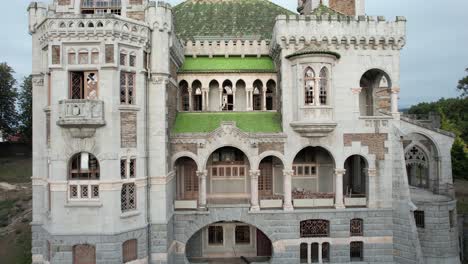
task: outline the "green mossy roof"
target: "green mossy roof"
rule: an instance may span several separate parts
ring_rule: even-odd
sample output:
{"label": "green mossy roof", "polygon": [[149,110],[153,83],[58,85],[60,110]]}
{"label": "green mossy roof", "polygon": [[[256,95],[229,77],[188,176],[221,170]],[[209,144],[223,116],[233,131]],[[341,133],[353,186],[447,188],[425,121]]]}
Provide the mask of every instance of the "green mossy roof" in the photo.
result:
{"label": "green mossy roof", "polygon": [[215,57],[211,58],[207,57],[199,57],[195,58],[191,57],[186,57],[185,61],[179,72],[183,73],[198,72],[275,72],[275,67],[273,61],[270,57],[243,57],[245,58],[237,57]]}
{"label": "green mossy roof", "polygon": [[209,37],[217,39],[246,39],[271,40],[276,17],[279,15],[290,15],[296,14],[267,0],[188,0],[174,7],[176,33],[181,40],[193,40],[199,38]]}
{"label": "green mossy roof", "polygon": [[178,112],[172,134],[189,133],[208,133],[217,129],[223,121],[234,121],[239,129],[245,132],[252,133],[282,133],[281,118],[279,113],[269,112],[209,112],[207,113],[179,113]]}

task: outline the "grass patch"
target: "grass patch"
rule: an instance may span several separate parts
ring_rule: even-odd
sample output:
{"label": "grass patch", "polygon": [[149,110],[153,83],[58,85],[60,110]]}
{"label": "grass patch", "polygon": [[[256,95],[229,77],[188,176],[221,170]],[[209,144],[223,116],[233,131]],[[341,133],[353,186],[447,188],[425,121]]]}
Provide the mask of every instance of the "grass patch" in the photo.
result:
{"label": "grass patch", "polygon": [[17,183],[25,183],[31,181],[32,171],[32,159],[29,157],[12,157],[10,158],[0,158],[0,182]]}
{"label": "grass patch", "polygon": [[270,57],[247,57],[243,58],[239,57],[231,57],[227,58],[223,57],[215,57],[211,58],[207,57],[200,57],[196,58],[190,57],[186,57],[185,61],[181,69],[182,72],[193,72],[234,71],[260,71],[275,72],[275,67],[273,61]]}
{"label": "grass patch", "polygon": [[173,130],[173,134],[186,133],[208,133],[217,129],[223,121],[234,121],[239,129],[245,132],[254,133],[277,133],[282,132],[280,114],[269,112],[258,112],[236,113],[214,113],[180,113],[178,112]]}
{"label": "grass patch", "polygon": [[0,201],[0,228],[3,227],[7,226],[9,223],[9,217],[10,213],[14,207],[16,202],[16,200],[6,200],[4,201]]}
{"label": "grass patch", "polygon": [[16,232],[11,233],[8,235],[0,238],[0,263],[28,264],[32,263],[31,246],[31,230],[29,224],[23,223],[16,225]]}

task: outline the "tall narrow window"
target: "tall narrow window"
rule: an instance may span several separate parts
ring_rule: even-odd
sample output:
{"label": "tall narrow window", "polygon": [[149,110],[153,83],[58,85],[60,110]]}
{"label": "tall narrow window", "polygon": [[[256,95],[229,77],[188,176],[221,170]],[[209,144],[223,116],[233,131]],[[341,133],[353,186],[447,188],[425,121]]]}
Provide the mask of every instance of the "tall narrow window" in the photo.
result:
{"label": "tall narrow window", "polygon": [[450,210],[449,213],[449,218],[450,228],[454,228],[456,224],[455,210],[454,212],[454,210]]}
{"label": "tall narrow window", "polygon": [[81,64],[89,64],[89,54],[87,50],[80,50],[78,56],[78,63]]}
{"label": "tall narrow window", "polygon": [[322,244],[322,261],[325,262],[330,262],[330,244],[327,242],[326,242]]}
{"label": "tall narrow window", "polygon": [[425,215],[424,211],[414,211],[414,216],[417,228],[425,228]]}
{"label": "tall narrow window", "polygon": [[306,105],[313,105],[315,101],[314,96],[315,98],[315,92],[314,94],[315,88],[315,73],[312,68],[307,68],[305,72],[305,77],[304,79],[305,83],[305,87],[304,91],[305,95],[304,96]]}
{"label": "tall narrow window", "polygon": [[121,72],[120,81],[120,100],[121,104],[135,104],[134,99],[134,93],[135,75],[134,73],[126,72]]}
{"label": "tall narrow window", "polygon": [[190,111],[190,97],[188,89],[188,85],[186,82],[182,82],[180,85],[180,89],[181,107],[181,111]]}
{"label": "tall narrow window", "polygon": [[114,63],[114,45],[112,44],[106,44],[105,47],[105,62],[108,63]]}
{"label": "tall narrow window", "polygon": [[120,53],[120,59],[119,57],[120,64],[121,66],[125,66],[127,63],[127,54],[123,52]]}
{"label": "tall narrow window", "polygon": [[429,165],[427,156],[421,148],[417,146],[414,146],[406,152],[405,157],[407,173],[409,184],[412,186],[422,188],[427,188],[429,180],[428,171]]}
{"label": "tall narrow window", "polygon": [[223,227],[221,226],[209,226],[208,229],[208,244],[211,245],[223,245],[224,240],[223,235],[224,237]]}
{"label": "tall narrow window", "polygon": [[351,242],[350,245],[350,258],[352,262],[357,261],[363,261],[364,258],[363,253],[363,242]]}
{"label": "tall narrow window", "polygon": [[76,64],[76,54],[75,50],[72,49],[68,51],[68,64],[72,65]]}
{"label": "tall narrow window", "polygon": [[308,244],[306,243],[301,243],[300,246],[300,263],[308,263]]}
{"label": "tall narrow window", "polygon": [[99,64],[99,51],[96,49],[94,49],[91,53],[91,63],[94,64]]}
{"label": "tall narrow window", "polygon": [[136,55],[132,53],[132,54],[129,55],[129,66],[131,67],[135,67],[136,65]]}
{"label": "tall narrow window", "polygon": [[137,241],[136,239],[131,239],[133,240],[128,240],[123,243],[122,246],[122,258],[124,263],[130,262],[136,260],[137,260],[138,257],[137,250],[138,252]]}
{"label": "tall narrow window", "polygon": [[57,45],[53,45],[52,48],[52,64],[58,65],[56,64],[61,64],[61,46]]}
{"label": "tall narrow window", "polygon": [[324,66],[320,72],[320,89],[319,93],[320,103],[321,105],[325,105],[327,104],[327,100],[328,82],[328,69],[325,67]]}
{"label": "tall narrow window", "polygon": [[126,212],[131,211],[136,209],[136,187],[134,183],[130,183],[126,184],[123,184],[121,192],[121,210],[122,212]]}

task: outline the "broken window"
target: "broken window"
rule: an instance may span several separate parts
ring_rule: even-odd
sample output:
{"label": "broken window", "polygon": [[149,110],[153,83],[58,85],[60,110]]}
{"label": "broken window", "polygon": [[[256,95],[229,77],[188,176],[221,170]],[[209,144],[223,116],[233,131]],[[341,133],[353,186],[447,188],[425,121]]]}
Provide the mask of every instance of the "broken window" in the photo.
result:
{"label": "broken window", "polygon": [[89,71],[85,72],[70,72],[70,99],[88,99],[93,100],[97,99],[98,91],[98,71]]}

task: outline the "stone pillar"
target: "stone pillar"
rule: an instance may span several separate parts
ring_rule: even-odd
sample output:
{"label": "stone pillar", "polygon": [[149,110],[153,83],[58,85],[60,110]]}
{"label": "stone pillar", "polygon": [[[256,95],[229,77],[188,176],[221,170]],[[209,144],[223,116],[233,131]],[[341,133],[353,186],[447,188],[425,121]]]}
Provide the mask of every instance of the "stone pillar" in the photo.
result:
{"label": "stone pillar", "polygon": [[319,243],[318,246],[318,263],[321,264],[323,263],[323,259],[321,258],[323,258],[322,253],[322,243]]}
{"label": "stone pillar", "polygon": [[311,246],[313,246],[309,243],[307,243],[307,262],[308,264],[312,264],[311,253],[312,253],[311,250],[312,252]]}
{"label": "stone pillar", "polygon": [[218,105],[219,111],[223,111],[222,105],[223,103],[223,89],[224,88],[220,87],[219,92],[219,103]]}
{"label": "stone pillar", "polygon": [[366,193],[367,195],[367,204],[369,208],[373,208],[377,207],[376,191],[378,188],[378,186],[376,186],[376,182],[377,170],[375,169],[368,169],[366,173],[367,179]]}
{"label": "stone pillar", "polygon": [[199,180],[199,209],[206,209],[207,201],[207,193],[206,195],[207,187],[206,179],[207,177],[207,172],[206,170],[204,171],[199,171],[197,172],[197,176]]}
{"label": "stone pillar", "polygon": [[190,87],[189,92],[189,111],[193,111],[193,101],[192,94],[192,90]]}
{"label": "stone pillar", "polygon": [[236,111],[236,88],[234,87],[232,88],[233,104],[233,110],[231,111]]}
{"label": "stone pillar", "polygon": [[266,111],[266,90],[263,90],[262,93],[262,111]]}
{"label": "stone pillar", "polygon": [[259,203],[258,186],[258,179],[260,175],[260,171],[258,170],[251,170],[249,174],[250,174],[251,182],[251,187],[250,185],[251,191],[251,211],[259,211],[260,209]]}
{"label": "stone pillar", "polygon": [[355,103],[354,108],[354,115],[356,119],[360,117],[361,116],[360,109],[360,94],[362,90],[362,88],[360,87],[358,88],[352,88],[351,90],[353,95],[353,99]]}
{"label": "stone pillar", "polygon": [[293,211],[294,209],[292,203],[292,176],[294,173],[294,171],[292,170],[283,170],[283,176],[284,184],[283,188],[284,192],[284,203],[283,207],[285,211]]}
{"label": "stone pillar", "polygon": [[209,109],[209,90],[207,89],[202,89],[202,111],[208,111]]}
{"label": "stone pillar", "polygon": [[252,111],[253,109],[252,103],[253,101],[252,94],[253,96],[253,88],[247,88],[246,91],[246,110],[248,111]]}
{"label": "stone pillar", "polygon": [[317,77],[316,76],[314,83],[315,84],[314,89],[314,105],[319,106],[320,106],[320,93],[319,84],[320,86],[319,80],[321,80]]}
{"label": "stone pillar", "polygon": [[345,208],[343,200],[343,177],[345,173],[345,170],[343,169],[335,169],[335,184],[336,182],[335,189],[335,208],[340,209],[341,209]]}
{"label": "stone pillar", "polygon": [[398,104],[398,99],[400,91],[400,88],[396,87],[395,87],[391,89],[391,113],[395,114],[399,113]]}

